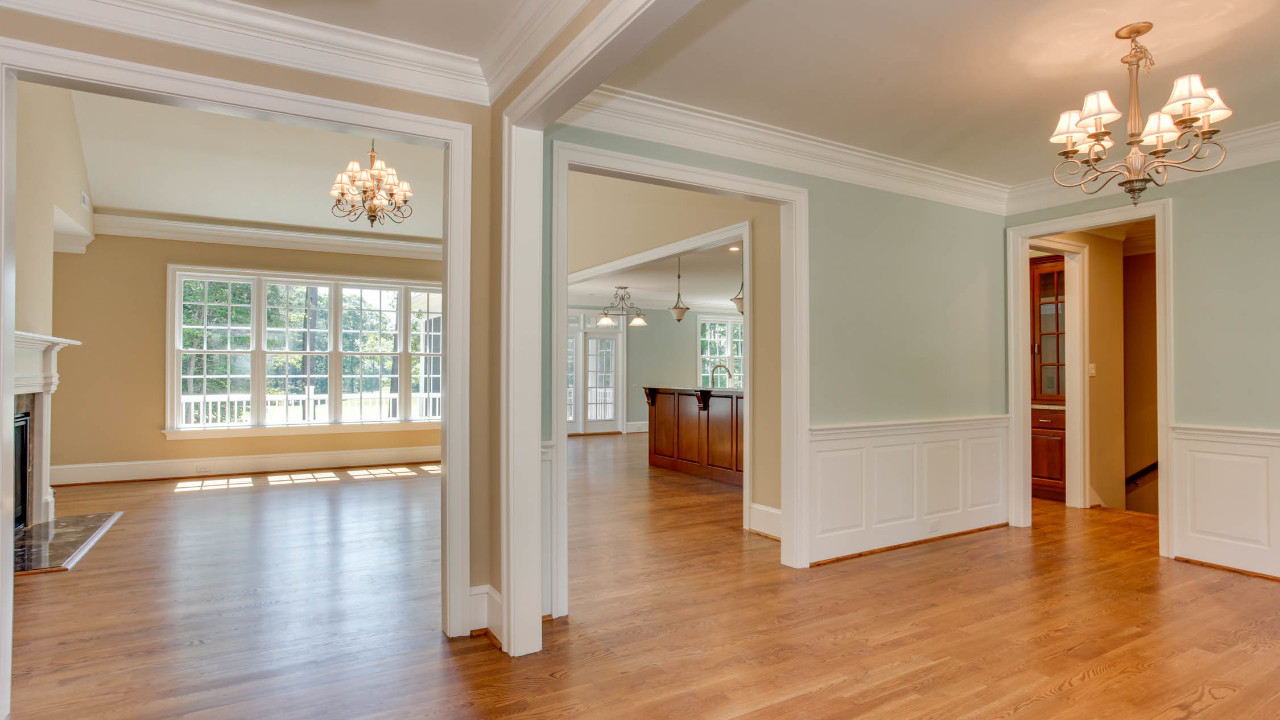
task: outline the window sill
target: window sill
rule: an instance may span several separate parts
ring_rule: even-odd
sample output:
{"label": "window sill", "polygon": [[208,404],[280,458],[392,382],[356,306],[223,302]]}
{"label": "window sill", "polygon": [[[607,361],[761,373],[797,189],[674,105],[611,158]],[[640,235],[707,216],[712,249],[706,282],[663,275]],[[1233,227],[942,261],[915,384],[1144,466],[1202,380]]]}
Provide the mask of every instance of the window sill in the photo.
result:
{"label": "window sill", "polygon": [[324,424],[289,426],[269,426],[173,429],[167,429],[163,431],[167,440],[184,440],[303,435],[319,435],[376,432],[397,432],[440,429],[442,424],[438,421],[398,421],[381,423]]}

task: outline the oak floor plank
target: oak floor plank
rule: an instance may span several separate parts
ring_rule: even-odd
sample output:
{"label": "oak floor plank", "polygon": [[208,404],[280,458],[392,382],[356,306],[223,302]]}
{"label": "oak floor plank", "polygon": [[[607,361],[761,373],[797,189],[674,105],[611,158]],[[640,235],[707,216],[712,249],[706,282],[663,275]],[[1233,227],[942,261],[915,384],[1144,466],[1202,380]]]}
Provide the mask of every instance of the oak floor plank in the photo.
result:
{"label": "oak floor plank", "polygon": [[1156,518],[1035,501],[1035,527],[996,529],[801,571],[780,566],[778,542],[742,531],[740,489],[647,466],[645,435],[576,438],[570,441],[570,617],[544,623],[545,652],[512,660],[481,638],[448,641],[439,633],[439,479],[430,466],[404,466],[407,475],[363,479],[338,471],[331,482],[276,485],[257,475],[252,487],[176,492],[176,481],[59,488],[59,512],[68,514],[123,510],[121,519],[72,572],[18,577],[15,589],[14,719],[170,719],[532,718],[901,719],[1280,718],[1280,583],[1159,558]]}

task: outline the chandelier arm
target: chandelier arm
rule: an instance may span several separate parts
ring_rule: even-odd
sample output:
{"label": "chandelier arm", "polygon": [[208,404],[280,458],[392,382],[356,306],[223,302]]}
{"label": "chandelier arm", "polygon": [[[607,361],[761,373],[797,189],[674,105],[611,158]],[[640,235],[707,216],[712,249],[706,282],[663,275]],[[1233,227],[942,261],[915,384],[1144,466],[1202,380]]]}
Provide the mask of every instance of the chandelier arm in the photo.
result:
{"label": "chandelier arm", "polygon": [[1107,178],[1091,189],[1082,184],[1079,186],[1084,194],[1091,195],[1098,193],[1116,179],[1126,174],[1122,171],[1112,169],[1100,173],[1089,180],[1095,181],[1103,177]]}
{"label": "chandelier arm", "polygon": [[[1193,154],[1178,160],[1158,160],[1148,165],[1148,175],[1158,171],[1164,173],[1166,168],[1171,167],[1194,173],[1201,173],[1210,171],[1220,166],[1226,158],[1226,151],[1224,146],[1216,140],[1201,140],[1196,146]],[[1200,159],[1206,159],[1210,156],[1211,150],[1207,150],[1205,155],[1201,156],[1200,151],[1203,146],[1217,147],[1220,153],[1218,158],[1212,165],[1201,167],[1193,167],[1186,164],[1193,160]]]}
{"label": "chandelier arm", "polygon": [[[1125,175],[1125,164],[1117,163],[1106,169],[1102,169],[1073,160],[1063,160],[1054,170],[1053,179],[1060,186],[1070,188],[1078,187],[1088,194],[1092,194],[1098,190],[1091,191],[1085,187],[1088,183],[1096,182],[1105,175],[1109,177],[1097,189],[1104,187],[1118,176]],[[1073,163],[1079,167],[1068,172],[1068,175],[1075,175],[1084,170],[1084,174],[1078,182],[1065,182],[1058,177],[1058,169],[1068,163]]]}

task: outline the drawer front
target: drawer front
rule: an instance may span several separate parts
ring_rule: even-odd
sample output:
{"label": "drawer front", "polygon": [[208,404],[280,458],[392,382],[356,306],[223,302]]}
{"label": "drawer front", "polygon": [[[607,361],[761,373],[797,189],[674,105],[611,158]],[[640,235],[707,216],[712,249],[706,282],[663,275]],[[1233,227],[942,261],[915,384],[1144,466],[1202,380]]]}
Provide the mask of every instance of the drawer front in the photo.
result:
{"label": "drawer front", "polygon": [[1032,414],[1032,429],[1052,429],[1065,430],[1065,410],[1049,410],[1033,409]]}

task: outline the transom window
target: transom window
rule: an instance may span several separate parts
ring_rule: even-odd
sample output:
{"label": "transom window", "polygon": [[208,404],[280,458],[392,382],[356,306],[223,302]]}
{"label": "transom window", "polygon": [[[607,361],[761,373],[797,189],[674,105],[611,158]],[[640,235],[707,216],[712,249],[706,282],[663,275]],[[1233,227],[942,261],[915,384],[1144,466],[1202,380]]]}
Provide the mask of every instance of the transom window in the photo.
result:
{"label": "transom window", "polygon": [[343,277],[279,275],[265,272],[173,269],[173,324],[170,429],[312,426],[440,420],[442,410],[443,296],[439,287]]}
{"label": "transom window", "polygon": [[[745,344],[742,319],[738,317],[724,316],[700,315],[698,341],[699,387],[743,389],[744,351]],[[732,379],[724,369],[732,370]]]}

